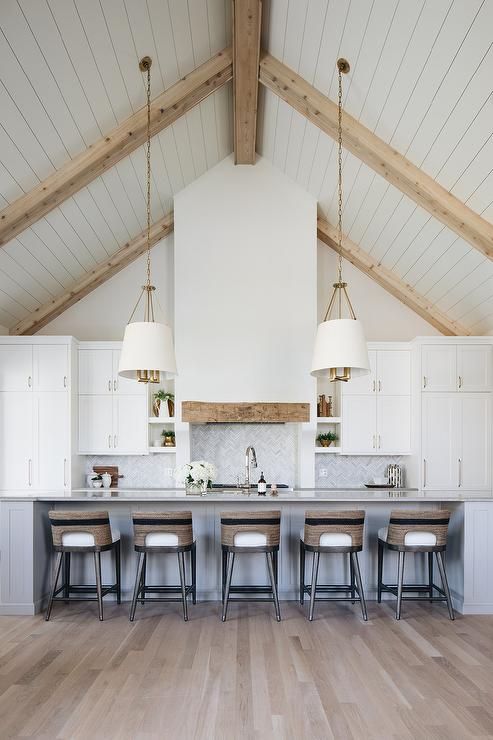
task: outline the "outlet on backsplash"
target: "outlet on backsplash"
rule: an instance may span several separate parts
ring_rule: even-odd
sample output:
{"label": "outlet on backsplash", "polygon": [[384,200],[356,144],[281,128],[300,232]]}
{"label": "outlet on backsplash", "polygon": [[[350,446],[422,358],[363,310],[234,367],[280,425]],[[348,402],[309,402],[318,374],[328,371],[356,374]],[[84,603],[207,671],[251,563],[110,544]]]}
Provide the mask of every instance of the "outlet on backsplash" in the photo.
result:
{"label": "outlet on backsplash", "polygon": [[328,476],[328,472],[327,468],[319,468],[319,478],[327,478]]}

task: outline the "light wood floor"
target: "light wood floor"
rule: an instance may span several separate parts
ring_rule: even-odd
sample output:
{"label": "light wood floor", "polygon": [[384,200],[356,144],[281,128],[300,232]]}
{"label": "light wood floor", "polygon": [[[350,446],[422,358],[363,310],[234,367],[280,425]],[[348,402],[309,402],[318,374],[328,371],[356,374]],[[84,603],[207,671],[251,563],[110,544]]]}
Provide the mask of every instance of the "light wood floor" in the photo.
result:
{"label": "light wood floor", "polygon": [[370,621],[364,624],[358,615],[358,605],[320,604],[313,624],[306,621],[296,603],[282,603],[283,621],[277,625],[269,604],[231,605],[228,622],[221,624],[217,604],[202,604],[190,608],[190,623],[183,623],[178,604],[139,606],[134,624],[128,623],[126,607],[106,606],[105,623],[98,622],[93,604],[55,605],[52,621],[45,623],[42,617],[0,617],[0,740],[9,738],[132,739],[188,739],[293,738],[437,739],[493,738],[493,617],[459,617],[451,623],[440,605],[405,604],[405,619],[396,623],[388,606],[369,605]]}

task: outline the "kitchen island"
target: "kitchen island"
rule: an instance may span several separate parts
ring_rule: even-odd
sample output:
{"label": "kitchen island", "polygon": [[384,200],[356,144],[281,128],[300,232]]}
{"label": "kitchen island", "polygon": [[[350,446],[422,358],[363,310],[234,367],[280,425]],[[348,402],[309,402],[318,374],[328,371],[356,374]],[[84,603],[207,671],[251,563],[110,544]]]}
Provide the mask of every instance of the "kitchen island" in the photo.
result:
{"label": "kitchen island", "polygon": [[[254,492],[211,491],[202,496],[188,496],[183,489],[75,489],[69,494],[58,493],[30,496],[25,494],[0,496],[0,539],[2,554],[0,562],[0,614],[33,614],[44,608],[51,580],[51,537],[48,516],[49,509],[109,510],[111,524],[121,532],[123,599],[129,599],[135,575],[135,554],[133,550],[131,511],[192,510],[197,544],[197,582],[198,600],[219,600],[221,592],[220,565],[220,511],[233,509],[278,508],[282,511],[279,565],[279,590],[281,599],[297,599],[299,537],[306,509],[366,509],[364,550],[359,557],[367,599],[376,597],[377,536],[378,528],[387,524],[390,512],[393,508],[448,509],[452,512],[447,553],[448,578],[456,609],[463,613],[493,613],[493,584],[486,574],[493,572],[493,498],[482,493],[441,491],[432,493],[409,489],[310,489],[280,490],[277,496],[260,497]],[[258,583],[267,578],[264,557],[252,555],[247,558],[239,557],[235,577],[244,584]],[[156,556],[149,564],[149,583],[177,582],[177,566],[174,557]],[[347,566],[340,554],[321,558],[319,582],[337,582],[347,578]],[[74,582],[91,583],[94,577],[89,559],[73,557]],[[412,582],[424,579],[424,558],[417,555],[406,560],[406,578]],[[395,580],[393,553],[389,553],[385,566],[386,580]],[[110,580],[110,556],[105,554],[103,580]]]}

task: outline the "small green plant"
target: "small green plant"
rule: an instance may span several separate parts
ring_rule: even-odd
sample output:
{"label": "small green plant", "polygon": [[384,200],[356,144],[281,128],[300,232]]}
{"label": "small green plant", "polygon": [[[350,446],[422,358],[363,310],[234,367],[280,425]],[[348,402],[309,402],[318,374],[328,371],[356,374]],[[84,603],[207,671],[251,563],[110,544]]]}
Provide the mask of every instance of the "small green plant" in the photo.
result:
{"label": "small green plant", "polygon": [[175,436],[175,432],[172,430],[163,430],[160,435],[166,438],[169,437],[173,439],[174,442]]}
{"label": "small green plant", "polygon": [[319,434],[316,438],[317,442],[322,446],[326,447],[338,440],[338,435],[334,432],[330,431],[328,432]]}
{"label": "small green plant", "polygon": [[171,393],[163,391],[165,390],[160,390],[154,394],[154,398],[164,402],[169,400],[174,401],[175,396]]}
{"label": "small green plant", "polygon": [[92,477],[91,480],[95,481],[96,480],[101,480],[102,482],[102,475],[98,474],[98,475]]}

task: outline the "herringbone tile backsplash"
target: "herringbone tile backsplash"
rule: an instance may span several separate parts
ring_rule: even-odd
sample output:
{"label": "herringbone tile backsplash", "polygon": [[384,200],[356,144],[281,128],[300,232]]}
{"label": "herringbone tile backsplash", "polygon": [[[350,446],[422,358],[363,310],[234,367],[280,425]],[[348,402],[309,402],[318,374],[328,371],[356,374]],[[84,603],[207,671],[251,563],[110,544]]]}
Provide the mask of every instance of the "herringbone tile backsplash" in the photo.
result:
{"label": "herringbone tile backsplash", "polygon": [[298,429],[296,424],[216,424],[212,425],[191,425],[191,459],[203,459],[213,463],[217,467],[218,473],[217,481],[230,484],[236,482],[238,474],[243,482],[245,474],[245,452],[248,445],[253,445],[256,451],[258,468],[252,470],[252,482],[256,482],[263,470],[267,483],[282,483],[293,487],[296,482],[296,473],[298,442]]}
{"label": "herringbone tile backsplash", "polygon": [[[405,469],[405,457],[399,456],[341,456],[333,454],[316,454],[315,459],[315,487],[320,488],[331,488],[335,487],[346,488],[357,487],[372,481],[374,477],[385,476],[388,464],[392,463],[399,464]],[[327,477],[321,477],[321,469],[327,469]],[[406,486],[405,471],[403,485]]]}

